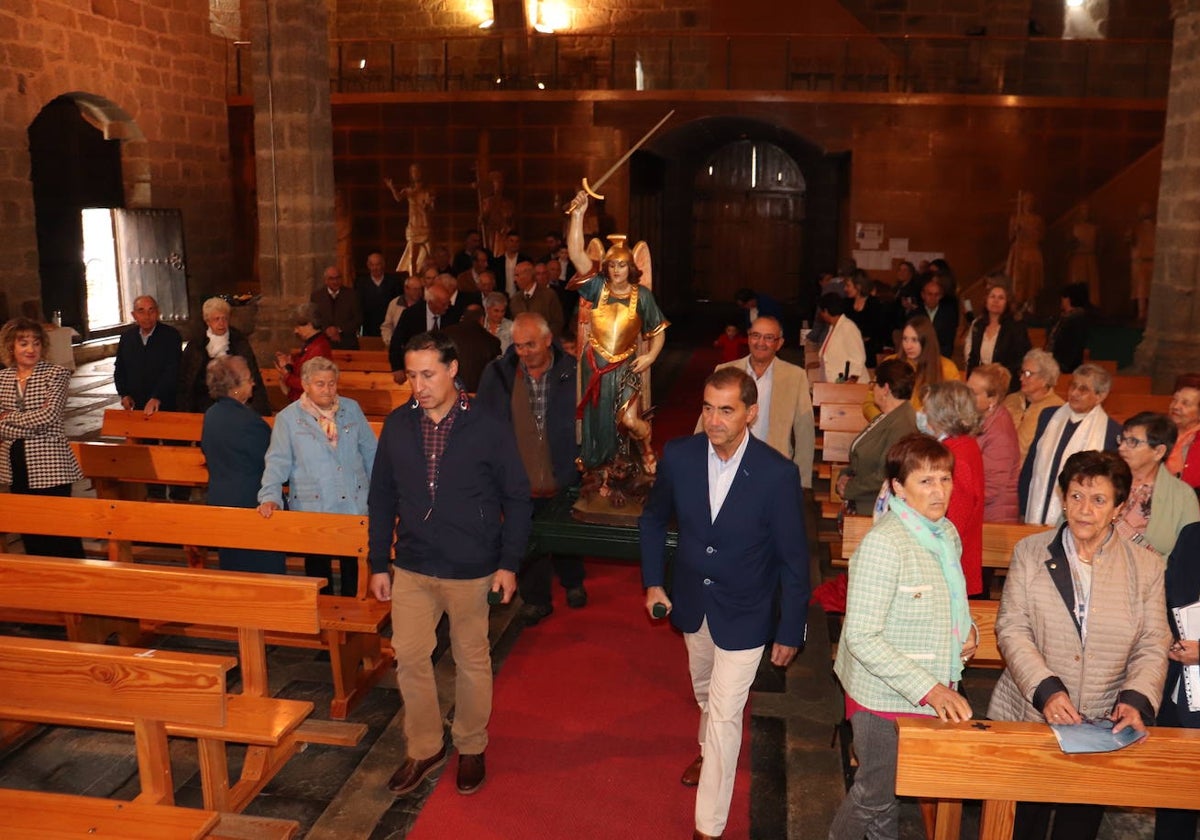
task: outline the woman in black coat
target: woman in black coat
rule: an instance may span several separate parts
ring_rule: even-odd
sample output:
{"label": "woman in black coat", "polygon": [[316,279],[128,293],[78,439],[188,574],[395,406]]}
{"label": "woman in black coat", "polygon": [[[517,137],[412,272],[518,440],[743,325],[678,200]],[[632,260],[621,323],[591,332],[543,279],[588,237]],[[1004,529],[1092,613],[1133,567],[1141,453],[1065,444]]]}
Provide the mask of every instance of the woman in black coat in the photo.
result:
{"label": "woman in black coat", "polygon": [[180,367],[180,380],[177,401],[177,411],[204,413],[213,403],[206,380],[206,367],[211,359],[219,357],[241,356],[249,367],[253,390],[249,403],[260,416],[268,416],[271,412],[267,393],[249,341],[243,334],[229,325],[231,308],[227,302],[219,298],[210,298],[203,303],[202,314],[206,329],[204,333],[190,341],[183,352]]}
{"label": "woman in black coat", "polygon": [[[1157,719],[1157,726],[1200,728],[1200,711],[1190,711],[1186,693],[1181,683],[1184,666],[1200,664],[1200,643],[1193,639],[1181,640],[1172,609],[1193,604],[1200,599],[1200,523],[1194,523],[1183,528],[1168,561],[1164,581],[1170,627],[1176,641],[1168,652],[1168,669],[1163,698]],[[1157,809],[1154,840],[1195,840],[1199,811],[1192,810]]]}
{"label": "woman in black coat", "polygon": [[1020,386],[1020,371],[1023,358],[1032,347],[1025,324],[1014,319],[1010,311],[1007,278],[995,276],[988,279],[986,285],[985,312],[972,323],[965,340],[964,352],[968,377],[979,364],[996,363],[1003,365],[1009,372],[1011,377],[1009,391],[1014,393]]}
{"label": "woman in black coat", "polygon": [[[265,456],[270,442],[271,430],[262,417],[246,404],[254,387],[247,362],[241,356],[219,356],[206,366],[206,380],[213,403],[205,413],[200,444],[210,471],[206,503],[215,506],[258,508],[257,496],[264,470]],[[222,570],[286,574],[285,555],[279,552],[226,548],[219,550],[219,565]]]}

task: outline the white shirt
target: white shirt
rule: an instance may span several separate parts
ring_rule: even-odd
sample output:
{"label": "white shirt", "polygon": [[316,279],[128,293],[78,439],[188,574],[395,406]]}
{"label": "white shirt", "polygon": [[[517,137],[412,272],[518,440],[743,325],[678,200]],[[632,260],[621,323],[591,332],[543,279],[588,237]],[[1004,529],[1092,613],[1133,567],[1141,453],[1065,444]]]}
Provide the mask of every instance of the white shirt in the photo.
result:
{"label": "white shirt", "polygon": [[[439,316],[434,314],[427,306],[427,331],[431,331],[435,329],[440,329],[443,325],[440,320],[445,317],[445,313]],[[436,328],[434,318],[437,318],[439,322]]]}
{"label": "white shirt", "polygon": [[741,442],[729,460],[722,460],[713,447],[710,441],[708,445],[708,480],[711,521],[715,521],[726,498],[736,476],[748,444],[750,434],[743,434]]}
{"label": "white shirt", "polygon": [[391,300],[388,305],[385,317],[380,327],[382,339],[386,345],[390,345],[391,339],[398,324],[399,319],[406,307],[404,295],[399,295]]}
{"label": "white shirt", "polygon": [[511,256],[505,253],[505,286],[510,299],[519,291],[516,286],[514,277],[517,260],[517,256]]}
{"label": "white shirt", "polygon": [[757,419],[751,427],[751,431],[758,440],[766,441],[768,437],[769,423],[773,385],[774,358],[761,377],[757,375],[753,367],[752,361],[748,356],[746,366],[746,371],[755,381],[758,394],[757,403],[759,407]]}

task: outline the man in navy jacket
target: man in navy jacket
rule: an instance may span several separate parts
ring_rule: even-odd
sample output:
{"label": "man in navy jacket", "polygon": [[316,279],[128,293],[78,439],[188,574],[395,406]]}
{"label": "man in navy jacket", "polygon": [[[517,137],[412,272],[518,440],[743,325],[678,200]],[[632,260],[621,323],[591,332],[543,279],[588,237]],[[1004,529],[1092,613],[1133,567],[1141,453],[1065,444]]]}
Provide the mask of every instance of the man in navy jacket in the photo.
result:
{"label": "man in navy jacket", "polygon": [[[652,616],[658,603],[668,609],[673,625],[684,633],[695,696],[701,712],[700,740],[701,754],[683,774],[684,785],[697,785],[694,838],[720,838],[727,820],[741,738],[743,708],[767,643],[773,639],[769,660],[778,667],[787,667],[805,641],[810,576],[800,478],[796,465],[749,433],[757,413],[757,391],[754,381],[739,367],[716,370],[705,383],[702,419],[704,434],[669,442],[659,463],[656,480],[639,523],[645,604]],[[679,543],[672,571],[672,597],[665,592],[665,537],[672,514],[678,522]]]}
{"label": "man in navy jacket", "polygon": [[[456,670],[455,717],[450,735],[459,754],[457,784],[460,794],[474,793],[485,779],[484,755],[492,696],[488,591],[500,592],[506,604],[516,592],[516,572],[526,549],[531,527],[530,489],[509,425],[472,403],[456,383],[458,365],[453,342],[440,332],[418,334],[406,345],[405,370],[413,391],[413,402],[392,412],[381,431],[368,499],[370,591],[380,602],[390,600],[398,685],[406,708],[404,724],[408,755],[388,784],[398,796],[414,790],[446,757],[442,721],[431,658],[436,642],[436,628],[443,612],[448,616]],[[394,539],[395,560],[391,575],[387,569]]]}
{"label": "man in navy jacket", "polygon": [[171,411],[175,409],[179,370],[182,351],[182,338],[178,330],[161,322],[158,304],[152,296],[144,295],[135,299],[132,315],[137,325],[122,333],[119,341],[114,370],[114,383],[123,408],[127,410],[142,410],[148,417],[160,410]]}

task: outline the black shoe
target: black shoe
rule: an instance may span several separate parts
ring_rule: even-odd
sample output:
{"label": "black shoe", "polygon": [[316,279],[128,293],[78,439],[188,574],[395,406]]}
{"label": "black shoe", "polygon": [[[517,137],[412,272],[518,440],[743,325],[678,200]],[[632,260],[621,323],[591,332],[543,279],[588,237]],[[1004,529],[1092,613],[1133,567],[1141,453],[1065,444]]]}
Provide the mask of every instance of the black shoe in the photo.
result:
{"label": "black shoe", "polygon": [[460,754],[458,765],[456,783],[459,794],[468,795],[477,791],[484,782],[486,774],[484,753],[477,754]]}
{"label": "black shoe", "polygon": [[568,606],[573,609],[583,608],[588,602],[588,594],[582,584],[576,587],[569,588],[566,593],[566,601]]}
{"label": "black shoe", "polygon": [[547,617],[554,611],[552,605],[538,605],[525,603],[520,609],[518,613],[518,618],[527,626],[534,626]]}

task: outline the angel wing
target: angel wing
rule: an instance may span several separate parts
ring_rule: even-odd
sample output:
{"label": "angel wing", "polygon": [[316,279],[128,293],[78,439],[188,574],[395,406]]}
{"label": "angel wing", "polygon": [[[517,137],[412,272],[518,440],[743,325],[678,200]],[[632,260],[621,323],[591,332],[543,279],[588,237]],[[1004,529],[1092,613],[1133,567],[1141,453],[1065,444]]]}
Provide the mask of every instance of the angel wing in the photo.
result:
{"label": "angel wing", "polygon": [[599,238],[592,238],[588,243],[586,249],[586,253],[589,259],[598,264],[603,260],[605,249]]}
{"label": "angel wing", "polygon": [[640,241],[633,247],[632,252],[635,264],[641,273],[639,284],[644,287],[653,291],[652,267],[652,261],[649,245],[644,241]]}

